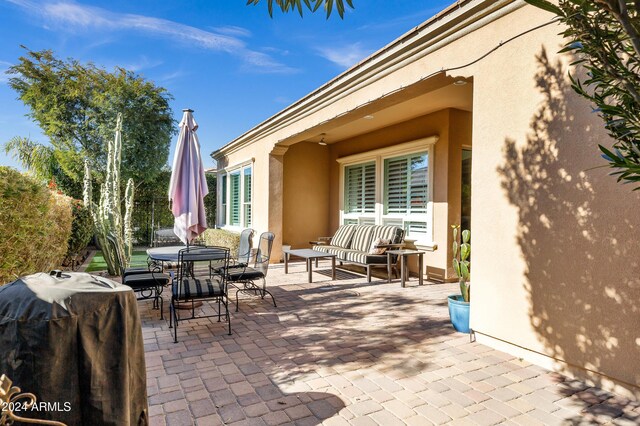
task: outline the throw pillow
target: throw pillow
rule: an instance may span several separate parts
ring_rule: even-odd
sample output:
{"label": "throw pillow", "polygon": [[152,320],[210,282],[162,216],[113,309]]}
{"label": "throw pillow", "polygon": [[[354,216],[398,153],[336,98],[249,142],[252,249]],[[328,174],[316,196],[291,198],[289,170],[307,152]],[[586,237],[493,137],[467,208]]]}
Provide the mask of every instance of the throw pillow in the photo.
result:
{"label": "throw pillow", "polygon": [[392,242],[390,240],[381,238],[377,238],[379,239],[374,240],[370,248],[369,253],[369,254],[376,255],[381,255],[385,253],[387,249],[388,248],[384,247],[379,248],[378,245],[382,245],[389,244]]}

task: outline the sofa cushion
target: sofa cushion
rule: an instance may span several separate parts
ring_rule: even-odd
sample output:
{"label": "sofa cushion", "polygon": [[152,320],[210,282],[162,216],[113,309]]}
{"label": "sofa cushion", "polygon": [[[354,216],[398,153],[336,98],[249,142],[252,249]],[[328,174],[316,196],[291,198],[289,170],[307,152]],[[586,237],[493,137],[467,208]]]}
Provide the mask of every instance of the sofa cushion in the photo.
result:
{"label": "sofa cushion", "polygon": [[375,255],[364,252],[357,251],[353,250],[349,250],[346,254],[347,261],[352,262],[363,264],[387,264],[387,255]]}
{"label": "sofa cushion", "polygon": [[314,250],[320,251],[323,252],[330,254],[336,255],[337,259],[346,259],[346,253],[348,250],[341,247],[337,247],[332,245],[322,245],[318,246],[314,246]]}
{"label": "sofa cushion", "polygon": [[404,230],[400,227],[392,225],[381,225],[375,227],[373,231],[373,240],[380,238],[384,239],[389,240],[394,244],[402,242],[404,234]]}
{"label": "sofa cushion", "polygon": [[337,247],[348,248],[352,240],[356,227],[356,225],[341,225],[338,229],[335,234],[331,240],[331,245]]}
{"label": "sofa cushion", "polygon": [[368,252],[370,248],[372,240],[373,231],[376,226],[374,225],[361,225],[356,227],[350,246],[348,248],[359,251],[364,252]]}

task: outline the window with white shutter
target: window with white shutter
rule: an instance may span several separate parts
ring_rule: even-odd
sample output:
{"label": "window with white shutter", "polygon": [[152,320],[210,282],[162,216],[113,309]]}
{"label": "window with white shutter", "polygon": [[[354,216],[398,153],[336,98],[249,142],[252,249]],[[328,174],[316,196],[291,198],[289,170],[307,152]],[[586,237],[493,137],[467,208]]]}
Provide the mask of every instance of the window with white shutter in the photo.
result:
{"label": "window with white shutter", "polygon": [[230,203],[229,224],[233,226],[240,226],[240,172],[238,171],[230,174],[230,186],[229,190],[230,194]]}
{"label": "window with white shutter", "polygon": [[222,175],[220,180],[221,182],[221,196],[220,221],[221,225],[226,225],[227,221],[227,174]]}
{"label": "window with white shutter", "polygon": [[250,227],[252,222],[251,201],[251,190],[252,176],[250,167],[245,167],[243,175],[243,206],[244,216],[243,227]]}
{"label": "window with white shutter", "polygon": [[427,151],[403,156],[384,159],[384,172],[383,223],[402,221],[407,236],[418,238],[425,237],[427,233],[427,214],[429,199],[429,184],[428,155]]}
{"label": "window with white shutter", "polygon": [[220,192],[221,197],[220,206],[220,225],[241,228],[251,227],[252,221],[252,165],[246,165],[234,169],[230,171],[220,173],[220,183],[221,187]]}
{"label": "window with white shutter", "polygon": [[437,138],[433,137],[342,158],[337,160],[342,164],[342,193],[340,219],[342,224],[367,224],[392,225],[402,227],[406,233],[406,237],[420,244],[432,244],[432,217],[431,186],[430,153]]}
{"label": "window with white shutter", "polygon": [[374,161],[367,163],[349,166],[345,168],[344,210],[345,216],[342,223],[360,223],[375,222],[375,213],[376,165]]}

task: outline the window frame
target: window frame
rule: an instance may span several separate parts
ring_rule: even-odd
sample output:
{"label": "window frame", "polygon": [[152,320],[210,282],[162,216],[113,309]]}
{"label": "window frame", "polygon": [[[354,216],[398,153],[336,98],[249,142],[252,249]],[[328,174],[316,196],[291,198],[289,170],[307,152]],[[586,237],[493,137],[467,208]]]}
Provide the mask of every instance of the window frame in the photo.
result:
{"label": "window frame", "polygon": [[[342,169],[342,181],[345,182],[342,186],[343,193],[342,200],[342,207],[341,212],[343,216],[341,223],[344,223],[343,220],[348,220],[352,221],[355,220],[357,224],[368,224],[373,219],[375,222],[376,214],[377,194],[378,190],[377,179],[377,163],[374,161],[364,161],[366,162],[345,165]],[[347,199],[347,195],[345,191],[345,183],[347,168],[358,167],[363,168],[363,176],[365,175],[364,167],[370,165],[374,165],[374,207],[373,212],[345,212],[345,206]],[[364,205],[364,199],[363,201],[363,207]]]}
{"label": "window frame", "polygon": [[[408,222],[426,222],[426,233],[415,236],[407,235],[405,239],[413,242],[417,245],[428,246],[435,244],[433,240],[433,218],[434,158],[435,144],[438,140],[438,136],[432,136],[409,142],[336,159],[340,165],[339,194],[339,215],[340,223],[375,224],[381,225],[386,223],[390,224],[394,222],[406,229]],[[426,153],[427,157],[428,177],[428,200],[425,213],[417,214],[384,214],[384,186],[385,160],[399,157],[408,156],[419,153]],[[372,216],[354,213],[345,213],[345,179],[347,167],[362,165],[375,161],[375,212]],[[401,225],[396,222],[401,221]]]}
{"label": "window frame", "polygon": [[[253,202],[254,169],[252,159],[226,168],[218,172],[218,189],[219,199],[218,206],[219,212],[217,225],[221,228],[238,231],[252,226],[253,218],[251,214],[254,211],[252,206]],[[239,210],[238,214],[239,224],[231,224],[231,210],[232,204],[231,195],[232,175],[239,175],[238,190],[238,197],[237,201]],[[246,201],[246,188],[245,181],[248,174],[250,181],[248,186],[249,190],[249,202]],[[248,224],[246,213],[248,207],[250,214]],[[226,184],[226,188],[223,187],[223,180]],[[223,195],[227,198],[223,201]]]}

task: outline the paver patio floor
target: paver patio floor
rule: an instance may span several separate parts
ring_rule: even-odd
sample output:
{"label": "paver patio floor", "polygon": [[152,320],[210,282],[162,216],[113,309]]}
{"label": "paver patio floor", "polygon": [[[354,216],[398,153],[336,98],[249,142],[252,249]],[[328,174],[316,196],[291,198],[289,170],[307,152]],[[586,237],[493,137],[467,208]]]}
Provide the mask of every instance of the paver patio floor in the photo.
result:
{"label": "paver patio floor", "polygon": [[[216,318],[190,320],[180,323],[177,345],[173,343],[171,331],[148,301],[140,302],[145,344],[150,415],[152,425],[280,425],[365,425],[494,424],[501,423],[531,425],[611,423],[632,425],[640,423],[640,404],[563,377],[478,343],[470,343],[468,335],[457,333],[449,326],[446,296],[456,292],[457,284],[437,284],[418,287],[414,278],[405,289],[396,281],[389,284],[378,279],[369,284],[364,277],[339,272],[337,280],[331,281],[327,262],[321,263],[312,284],[307,283],[303,263],[294,264],[286,276],[281,265],[271,265],[267,285],[276,297],[277,309],[266,299],[241,296],[239,313],[232,312],[233,336],[227,336],[225,323],[218,323]],[[209,312],[210,308],[206,302],[202,309]]]}

